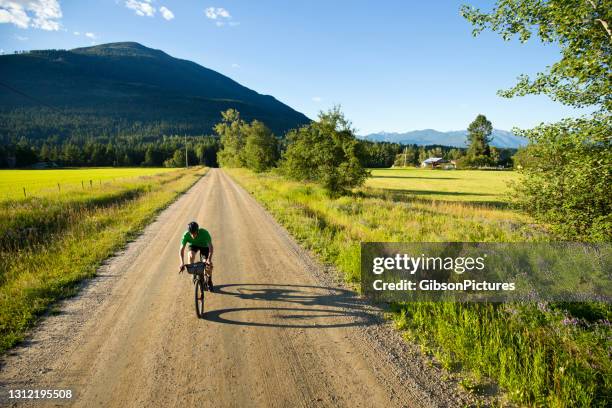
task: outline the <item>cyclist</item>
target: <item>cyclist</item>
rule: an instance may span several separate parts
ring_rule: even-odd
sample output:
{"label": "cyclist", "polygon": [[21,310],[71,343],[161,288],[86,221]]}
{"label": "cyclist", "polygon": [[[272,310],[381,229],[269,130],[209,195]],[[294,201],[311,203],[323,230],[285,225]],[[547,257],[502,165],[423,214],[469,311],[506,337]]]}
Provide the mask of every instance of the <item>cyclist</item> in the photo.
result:
{"label": "cyclist", "polygon": [[193,263],[198,251],[200,252],[202,257],[210,266],[208,273],[210,290],[213,291],[212,274],[212,262],[213,248],[211,236],[207,230],[199,227],[198,222],[193,221],[188,224],[187,230],[182,237],[180,251],[179,250],[180,262],[179,273],[185,269],[184,256],[185,247],[189,244],[189,253],[188,255],[189,263]]}

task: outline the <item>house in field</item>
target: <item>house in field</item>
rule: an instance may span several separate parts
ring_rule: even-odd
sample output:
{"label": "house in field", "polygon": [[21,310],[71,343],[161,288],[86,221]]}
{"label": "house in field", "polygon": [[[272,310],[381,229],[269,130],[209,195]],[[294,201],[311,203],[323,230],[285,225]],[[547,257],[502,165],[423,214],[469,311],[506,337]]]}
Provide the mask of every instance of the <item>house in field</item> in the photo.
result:
{"label": "house in field", "polygon": [[422,168],[428,168],[426,167],[435,168],[441,167],[440,166],[445,163],[449,162],[443,158],[431,157],[422,162],[421,165]]}

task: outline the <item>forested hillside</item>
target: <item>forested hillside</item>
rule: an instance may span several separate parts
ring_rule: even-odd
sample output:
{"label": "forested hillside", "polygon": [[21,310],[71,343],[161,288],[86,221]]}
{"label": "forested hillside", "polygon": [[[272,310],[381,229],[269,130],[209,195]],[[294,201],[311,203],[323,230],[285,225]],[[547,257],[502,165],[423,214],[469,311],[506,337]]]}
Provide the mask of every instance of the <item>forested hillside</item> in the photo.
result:
{"label": "forested hillside", "polygon": [[70,50],[45,50],[0,56],[0,135],[2,143],[25,137],[35,143],[53,137],[60,141],[71,137],[90,138],[124,135],[153,137],[176,134],[210,134],[214,124],[220,120],[220,112],[230,108],[238,109],[246,120],[259,120],[265,122],[275,134],[282,135],[288,130],[309,122],[307,117],[268,95],[262,95],[241,85],[227,77],[190,61],[174,58],[159,50],[151,49],[137,43],[126,42],[106,44]]}

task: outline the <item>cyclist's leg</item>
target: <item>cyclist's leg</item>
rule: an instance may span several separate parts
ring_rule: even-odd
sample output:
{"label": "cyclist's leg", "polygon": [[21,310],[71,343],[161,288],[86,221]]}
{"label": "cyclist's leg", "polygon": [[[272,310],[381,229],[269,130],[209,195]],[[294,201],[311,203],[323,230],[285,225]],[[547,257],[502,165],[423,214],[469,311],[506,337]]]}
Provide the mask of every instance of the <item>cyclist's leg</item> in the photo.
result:
{"label": "cyclist's leg", "polygon": [[188,259],[190,264],[194,263],[194,261],[196,258],[196,257],[198,250],[196,247],[189,246]]}
{"label": "cyclist's leg", "polygon": [[[212,280],[212,268],[207,268],[205,273],[208,277],[209,290],[214,291],[214,286]],[[205,259],[207,259],[209,254],[209,247],[202,247],[204,248],[200,248],[200,252],[201,256]]]}
{"label": "cyclist's leg", "polygon": [[[208,258],[209,252],[209,247],[204,247],[200,248],[200,254],[203,260],[205,260]],[[212,269],[209,268],[209,272],[208,275],[211,276],[212,276]]]}

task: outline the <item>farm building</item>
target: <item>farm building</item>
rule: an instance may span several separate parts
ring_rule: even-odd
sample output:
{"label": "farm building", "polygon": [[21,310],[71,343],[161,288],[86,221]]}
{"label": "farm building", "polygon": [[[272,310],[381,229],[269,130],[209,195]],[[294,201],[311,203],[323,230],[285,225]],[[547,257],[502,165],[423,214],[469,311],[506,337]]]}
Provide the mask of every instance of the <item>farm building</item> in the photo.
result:
{"label": "farm building", "polygon": [[425,160],[421,163],[421,167],[426,168],[424,167],[429,167],[434,168],[438,167],[445,163],[449,162],[443,158],[440,158],[432,157]]}

